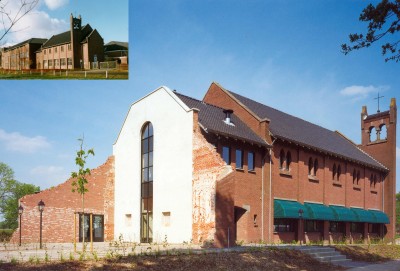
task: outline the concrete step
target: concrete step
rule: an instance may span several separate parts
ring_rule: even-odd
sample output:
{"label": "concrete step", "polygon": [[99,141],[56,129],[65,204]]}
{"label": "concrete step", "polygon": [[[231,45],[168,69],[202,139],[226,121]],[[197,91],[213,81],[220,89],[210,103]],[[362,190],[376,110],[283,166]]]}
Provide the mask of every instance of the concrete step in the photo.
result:
{"label": "concrete step", "polygon": [[332,255],[334,256],[330,256],[314,257],[314,258],[321,262],[327,262],[346,260],[346,257],[343,255]]}
{"label": "concrete step", "polygon": [[314,257],[323,257],[332,256],[341,255],[334,251],[327,251],[325,252],[316,252],[306,253]]}

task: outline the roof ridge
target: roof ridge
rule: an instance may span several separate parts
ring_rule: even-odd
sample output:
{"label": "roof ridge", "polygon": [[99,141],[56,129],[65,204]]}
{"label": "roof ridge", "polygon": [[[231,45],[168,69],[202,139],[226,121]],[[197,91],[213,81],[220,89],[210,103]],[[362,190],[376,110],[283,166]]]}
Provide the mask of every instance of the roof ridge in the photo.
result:
{"label": "roof ridge", "polygon": [[195,98],[182,94],[176,91],[174,91],[174,93],[185,97],[193,100],[204,104],[210,106],[220,109],[224,110],[227,108],[223,108],[212,104],[210,104],[201,100],[199,100]]}

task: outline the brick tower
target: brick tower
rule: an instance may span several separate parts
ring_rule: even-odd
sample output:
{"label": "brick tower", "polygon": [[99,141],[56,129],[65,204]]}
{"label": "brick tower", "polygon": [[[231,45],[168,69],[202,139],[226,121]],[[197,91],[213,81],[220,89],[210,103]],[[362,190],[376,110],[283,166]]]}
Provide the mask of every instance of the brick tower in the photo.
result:
{"label": "brick tower", "polygon": [[396,98],[391,98],[390,108],[388,111],[380,112],[370,115],[368,115],[366,106],[362,106],[361,119],[361,131],[362,143],[360,148],[372,156],[389,169],[389,173],[382,176],[384,182],[383,201],[383,211],[390,217],[390,225],[387,225],[387,236],[389,239],[393,239],[395,235],[395,228],[396,216],[395,211],[396,175],[396,133],[397,113]]}
{"label": "brick tower", "polygon": [[82,26],[82,19],[80,14],[78,18],[74,18],[72,14],[71,13],[70,19],[71,43],[73,54],[72,60],[72,64],[74,68],[80,68],[81,52],[81,48],[80,43],[82,39],[81,35],[82,31],[81,32]]}

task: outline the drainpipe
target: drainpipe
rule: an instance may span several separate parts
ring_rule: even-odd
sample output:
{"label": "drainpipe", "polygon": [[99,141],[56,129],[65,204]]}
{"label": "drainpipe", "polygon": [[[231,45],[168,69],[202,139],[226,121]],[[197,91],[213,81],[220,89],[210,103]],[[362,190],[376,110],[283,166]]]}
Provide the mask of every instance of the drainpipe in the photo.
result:
{"label": "drainpipe", "polygon": [[272,153],[273,145],[276,140],[276,138],[272,141],[271,146],[268,151],[270,159],[269,160],[269,167],[270,171],[269,182],[269,220],[269,242],[271,243],[272,234],[272,230],[271,223],[273,223],[272,220]]}

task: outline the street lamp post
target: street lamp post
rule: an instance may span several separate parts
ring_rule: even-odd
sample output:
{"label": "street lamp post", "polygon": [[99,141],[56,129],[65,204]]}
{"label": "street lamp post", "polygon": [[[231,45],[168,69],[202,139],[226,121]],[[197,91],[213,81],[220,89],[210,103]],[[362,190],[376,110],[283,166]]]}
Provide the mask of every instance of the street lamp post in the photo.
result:
{"label": "street lamp post", "polygon": [[299,209],[298,213],[299,219],[299,228],[300,226],[299,235],[300,245],[302,245],[303,234],[304,232],[302,221],[304,211],[302,210],[304,209]]}
{"label": "street lamp post", "polygon": [[45,204],[44,203],[41,199],[39,203],[38,202],[38,207],[40,214],[40,249],[42,249],[42,213],[44,209]]}
{"label": "street lamp post", "polygon": [[21,204],[18,208],[19,220],[19,246],[21,246],[22,236],[22,226],[21,221],[22,221],[21,219],[23,211],[23,209],[24,209],[22,205]]}

